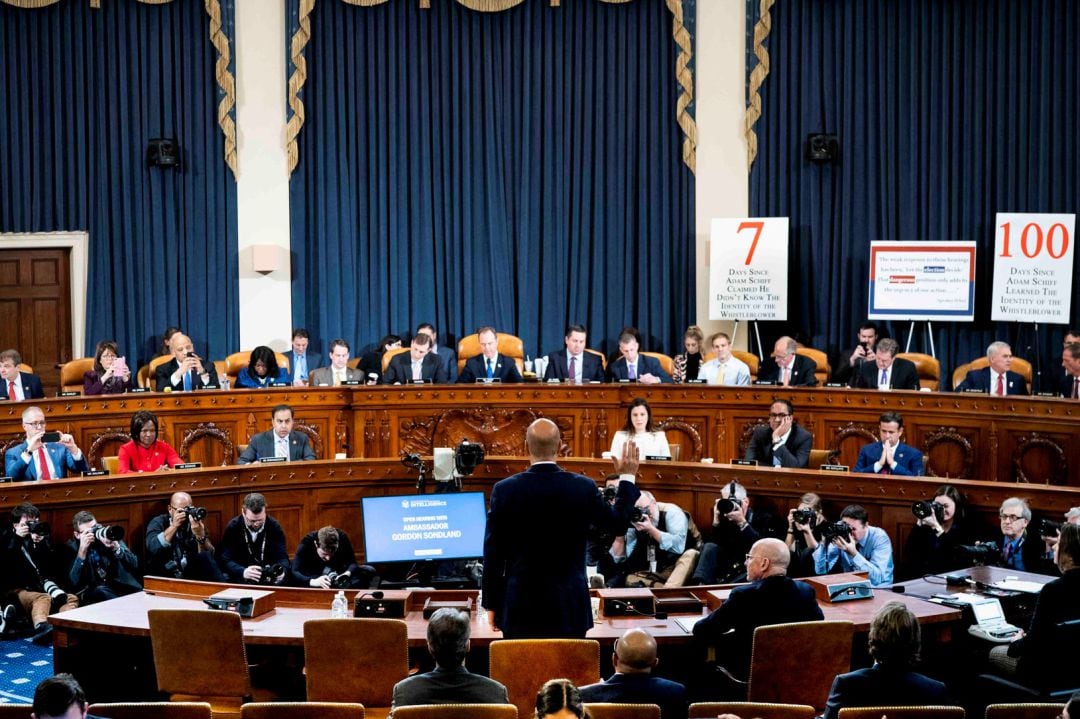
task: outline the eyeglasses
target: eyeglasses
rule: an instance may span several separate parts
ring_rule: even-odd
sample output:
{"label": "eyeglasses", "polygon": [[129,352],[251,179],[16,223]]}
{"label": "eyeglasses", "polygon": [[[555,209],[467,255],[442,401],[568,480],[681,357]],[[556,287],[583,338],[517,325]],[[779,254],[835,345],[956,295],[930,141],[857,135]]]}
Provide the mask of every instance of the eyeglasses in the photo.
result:
{"label": "eyeglasses", "polygon": [[769,416],[770,419],[781,419],[792,415],[781,413],[770,413]]}
{"label": "eyeglasses", "polygon": [[752,553],[747,553],[745,556],[745,562],[748,562],[752,560],[757,558],[756,556],[751,554]]}
{"label": "eyeglasses", "polygon": [[39,428],[47,426],[45,420],[40,420],[36,421],[32,421],[24,422],[24,426],[31,427]]}
{"label": "eyeglasses", "polygon": [[1002,522],[1014,523],[1025,519],[1024,517],[1016,515],[1008,514],[999,514],[999,517]]}

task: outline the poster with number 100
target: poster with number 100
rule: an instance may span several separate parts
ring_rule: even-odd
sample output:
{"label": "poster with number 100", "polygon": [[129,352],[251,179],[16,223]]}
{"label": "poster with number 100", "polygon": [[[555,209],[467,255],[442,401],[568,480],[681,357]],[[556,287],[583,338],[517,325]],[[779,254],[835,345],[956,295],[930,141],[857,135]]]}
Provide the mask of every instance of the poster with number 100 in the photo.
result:
{"label": "poster with number 100", "polygon": [[1075,214],[997,213],[996,220],[993,290],[991,319],[995,321],[1009,321],[1066,324],[1070,321],[1071,305],[1075,290],[1072,283],[1075,239]]}
{"label": "poster with number 100", "polygon": [[710,249],[709,318],[713,320],[787,320],[789,218],[747,218],[739,219],[715,218],[711,220]]}

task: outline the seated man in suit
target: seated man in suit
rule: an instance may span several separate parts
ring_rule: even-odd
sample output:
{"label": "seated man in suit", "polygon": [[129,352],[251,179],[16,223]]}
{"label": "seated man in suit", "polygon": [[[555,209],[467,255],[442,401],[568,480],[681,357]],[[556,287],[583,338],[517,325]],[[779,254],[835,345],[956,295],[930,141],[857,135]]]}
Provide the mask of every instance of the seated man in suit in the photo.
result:
{"label": "seated man in suit", "polygon": [[745,459],[757,461],[759,465],[792,468],[807,468],[813,441],[812,435],[793,420],[793,405],[789,400],[777,399],[770,407],[768,426],[759,427],[754,432],[748,444]]}
{"label": "seated man in suit", "polygon": [[321,367],[321,357],[315,352],[308,352],[310,340],[308,331],[303,328],[295,328],[292,333],[291,348],[285,355],[288,360],[289,368],[288,381],[295,386],[303,386],[307,384],[311,371]]}
{"label": "seated man in suit", "polygon": [[481,354],[471,358],[467,361],[457,381],[459,383],[473,383],[486,380],[498,380],[504,383],[522,383],[522,377],[514,360],[498,354],[498,339],[496,331],[493,327],[486,326],[478,329],[477,334],[481,350]]}
{"label": "seated man in suit", "polygon": [[834,680],[822,719],[837,719],[842,708],[873,706],[949,706],[953,703],[944,684],[913,671],[921,647],[921,632],[917,617],[902,602],[888,602],[874,617],[869,632],[869,651],[875,662],[873,666],[837,676]]}
{"label": "seated man in suit", "polygon": [[1060,383],[1059,392],[1060,396],[1073,399],[1080,399],[1080,342],[1066,344],[1062,352],[1062,366],[1065,370],[1065,374]]}
{"label": "seated man in suit", "polygon": [[618,343],[621,356],[609,365],[607,373],[608,380],[613,382],[622,381],[634,381],[644,384],[673,383],[671,376],[665,372],[657,359],[639,354],[640,342],[640,335],[635,327],[626,327],[620,333]]}
{"label": "seated man in suit", "polygon": [[816,374],[817,364],[810,358],[796,353],[797,343],[790,337],[784,336],[776,341],[770,361],[763,365],[759,377],[759,381],[775,383],[782,386],[817,386]]}
{"label": "seated man in suit", "polygon": [[38,399],[44,397],[43,388],[39,378],[33,374],[21,372],[17,366],[23,361],[17,350],[10,349],[0,352],[0,376],[3,380],[3,398],[12,401],[21,401],[27,399]]}
{"label": "seated man in suit", "polygon": [[551,353],[543,379],[546,381],[551,380],[567,381],[573,384],[580,384],[592,382],[604,382],[604,371],[601,359],[595,355],[586,351],[587,331],[583,325],[569,325],[564,336],[565,349]]}
{"label": "seated man in suit", "polygon": [[759,626],[795,622],[823,620],[823,613],[809,584],[790,579],[787,575],[791,552],[780,539],[766,538],[755,542],[745,556],[746,578],[751,583],[733,589],[728,598],[720,607],[693,626],[694,642],[700,645],[714,645],[718,647],[718,660],[735,678],[746,679],[749,675],[754,630]]}
{"label": "seated man in suit", "polygon": [[179,331],[170,338],[169,344],[173,359],[156,367],[156,391],[189,391],[205,388],[219,388],[220,384],[213,362],[205,362],[195,354],[191,339]]}
{"label": "seated man in suit", "polygon": [[923,456],[920,451],[899,441],[903,434],[903,418],[899,413],[890,411],[882,414],[879,418],[879,441],[865,446],[861,449],[853,472],[892,474],[907,476],[920,476],[924,475]]}
{"label": "seated man in suit", "polygon": [[687,712],[686,688],[682,684],[651,675],[658,663],[657,644],[654,637],[645,628],[634,628],[626,631],[615,643],[612,658],[615,674],[605,681],[580,687],[582,698],[586,703],[650,704],[659,705],[663,719],[685,719]]}
{"label": "seated man in suit", "polygon": [[457,359],[456,352],[450,347],[437,345],[438,336],[435,327],[430,323],[425,323],[418,324],[415,334],[427,334],[431,339],[431,352],[440,359],[447,374],[447,382],[454,383],[457,379]]}
{"label": "seated man in suit", "polygon": [[919,390],[920,386],[917,369],[913,361],[896,357],[899,350],[899,344],[891,338],[883,338],[878,342],[874,354],[874,361],[863,361],[853,379],[853,386],[857,388],[885,390]]}
{"label": "seated man in suit", "polygon": [[704,380],[709,384],[714,384],[732,386],[742,386],[751,384],[751,377],[750,370],[747,364],[733,355],[730,338],[726,333],[720,332],[711,337],[711,344],[715,357],[705,362],[699,371],[698,378]]}
{"label": "seated man in suit", "polygon": [[448,382],[448,377],[441,358],[430,352],[433,342],[427,333],[417,333],[412,340],[409,353],[400,353],[392,357],[382,378],[382,384],[406,384],[419,381],[440,384]]}
{"label": "seated man in suit", "polygon": [[238,464],[248,464],[267,457],[284,457],[288,461],[308,461],[317,459],[314,450],[311,448],[307,434],[293,430],[293,410],[289,405],[281,404],[273,408],[272,415],[273,429],[253,436],[238,460]]}
{"label": "seated man in suit", "polygon": [[1019,497],[1010,497],[1003,501],[999,509],[1001,540],[995,543],[999,548],[997,556],[989,561],[1002,567],[1041,574],[1053,575],[1057,573],[1053,555],[1053,542],[1038,536],[1038,531],[1029,531],[1032,513],[1027,501]]}
{"label": "seated man in suit", "polygon": [[861,367],[865,363],[873,363],[875,350],[880,337],[877,325],[873,322],[867,321],[860,326],[858,332],[858,343],[847,355],[842,355],[836,363],[836,368],[832,381],[852,386]]}
{"label": "seated man in suit", "polygon": [[43,411],[39,407],[31,406],[22,412],[22,423],[27,436],[25,441],[7,451],[5,455],[5,475],[11,477],[13,481],[31,481],[60,479],[89,470],[88,462],[70,434],[60,433],[58,442],[43,442],[46,431],[46,423]]}
{"label": "seated man in suit", "polygon": [[861,505],[849,505],[842,511],[840,521],[847,525],[846,533],[830,537],[826,527],[825,538],[814,551],[815,573],[819,575],[854,572],[867,572],[870,583],[875,587],[892,583],[894,567],[892,544],[888,535],[883,529],[869,525],[867,511]]}
{"label": "seated man in suit", "polygon": [[313,387],[320,386],[338,386],[345,382],[350,381],[362,382],[364,378],[363,373],[358,369],[352,369],[347,366],[350,356],[350,347],[347,341],[343,339],[335,339],[330,344],[330,355],[331,364],[327,367],[321,367],[312,371],[309,377],[309,385]]}
{"label": "seated man in suit", "polygon": [[963,380],[954,389],[959,392],[970,391],[986,392],[993,396],[1028,395],[1027,383],[1021,375],[1011,370],[1013,355],[1009,344],[998,341],[990,344],[987,349],[988,367],[982,369],[969,371]]}
{"label": "seated man in suit", "polygon": [[452,608],[444,607],[434,612],[429,620],[427,630],[427,647],[436,664],[434,671],[414,675],[398,682],[393,689],[392,710],[404,706],[435,704],[509,704],[507,689],[504,685],[487,677],[469,672],[464,665],[470,646],[470,623],[469,614]]}

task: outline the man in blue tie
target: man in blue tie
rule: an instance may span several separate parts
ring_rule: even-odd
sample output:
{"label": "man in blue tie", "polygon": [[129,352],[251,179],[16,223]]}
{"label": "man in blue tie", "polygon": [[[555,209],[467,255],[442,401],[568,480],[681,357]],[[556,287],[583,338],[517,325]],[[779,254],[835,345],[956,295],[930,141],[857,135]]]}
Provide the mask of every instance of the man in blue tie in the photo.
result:
{"label": "man in blue tie", "polygon": [[156,390],[160,392],[167,388],[171,391],[189,391],[205,388],[216,388],[220,387],[216,371],[212,362],[204,363],[202,359],[195,354],[191,339],[179,331],[170,338],[169,344],[173,359],[159,366],[156,371]]}
{"label": "man in blue tie", "polygon": [[308,331],[303,328],[295,328],[292,333],[291,348],[285,355],[289,363],[289,383],[295,386],[304,386],[308,384],[310,371],[321,367],[321,356],[317,353],[313,354],[308,352],[310,339]]}
{"label": "man in blue tie", "polygon": [[489,381],[500,381],[504,383],[519,383],[523,381],[514,360],[498,353],[498,336],[496,330],[488,325],[477,329],[477,335],[481,353],[467,361],[457,381],[459,383],[471,383]]}

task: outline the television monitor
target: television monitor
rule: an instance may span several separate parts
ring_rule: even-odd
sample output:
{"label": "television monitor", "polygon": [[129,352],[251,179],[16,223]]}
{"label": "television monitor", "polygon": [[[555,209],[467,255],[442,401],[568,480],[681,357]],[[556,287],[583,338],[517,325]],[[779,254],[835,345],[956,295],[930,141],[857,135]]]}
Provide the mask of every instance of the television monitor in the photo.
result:
{"label": "television monitor", "polygon": [[372,563],[482,558],[486,516],[483,492],[450,493],[396,496],[375,496],[362,498],[362,514],[366,562]]}

